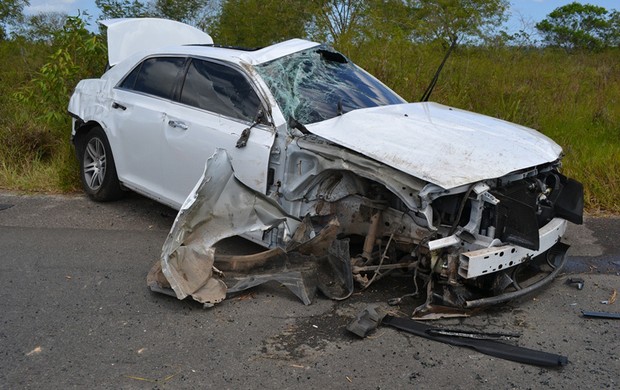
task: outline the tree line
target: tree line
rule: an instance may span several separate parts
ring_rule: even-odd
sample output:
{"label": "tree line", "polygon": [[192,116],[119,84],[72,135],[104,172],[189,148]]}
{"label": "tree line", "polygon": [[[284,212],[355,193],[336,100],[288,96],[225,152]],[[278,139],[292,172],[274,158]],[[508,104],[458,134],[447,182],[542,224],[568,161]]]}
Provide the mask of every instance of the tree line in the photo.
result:
{"label": "tree line", "polygon": [[[568,49],[598,50],[620,46],[620,12],[589,4],[574,2],[557,8],[535,26],[535,31],[541,38],[540,42],[531,38],[533,34],[524,29],[515,33],[507,33],[505,26],[510,10],[509,0],[184,0],[95,0],[101,19],[128,17],[161,17],[185,22],[209,32],[219,44],[253,47],[261,47],[290,38],[299,37],[330,43],[337,47],[358,46],[377,41],[394,41],[406,43],[439,43],[446,47],[456,44],[491,45],[540,45]],[[29,5],[29,0],[3,0],[0,4],[0,41],[21,38],[36,41],[48,41],[63,27],[69,15],[55,12],[24,15],[24,8]],[[89,15],[82,13],[81,18],[88,19]]]}

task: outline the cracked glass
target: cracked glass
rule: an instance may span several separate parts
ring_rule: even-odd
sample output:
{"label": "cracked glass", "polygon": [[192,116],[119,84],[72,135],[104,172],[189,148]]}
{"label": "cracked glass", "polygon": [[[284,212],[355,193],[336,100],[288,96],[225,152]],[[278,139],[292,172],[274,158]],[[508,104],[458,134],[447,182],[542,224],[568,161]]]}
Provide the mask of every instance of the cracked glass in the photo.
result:
{"label": "cracked glass", "polygon": [[404,103],[403,99],[372,76],[351,62],[342,55],[325,46],[320,46],[289,55],[255,67],[274,95],[287,121],[293,119],[303,124],[309,124],[333,118],[339,115],[356,109]]}

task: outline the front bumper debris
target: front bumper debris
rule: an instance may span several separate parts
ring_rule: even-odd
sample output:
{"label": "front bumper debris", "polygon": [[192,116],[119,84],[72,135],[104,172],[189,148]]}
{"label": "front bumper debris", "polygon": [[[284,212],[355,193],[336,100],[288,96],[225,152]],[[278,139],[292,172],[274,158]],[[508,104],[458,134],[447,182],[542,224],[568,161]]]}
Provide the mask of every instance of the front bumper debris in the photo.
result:
{"label": "front bumper debris", "polygon": [[459,275],[467,279],[472,278],[512,267],[525,261],[531,259],[548,250],[559,241],[566,231],[567,221],[559,218],[555,218],[539,230],[539,240],[540,244],[538,250],[533,250],[513,245],[508,245],[477,250],[460,254]]}
{"label": "front bumper debris", "polygon": [[[468,191],[450,194],[435,206],[444,212],[440,215],[423,214],[422,219],[407,218],[395,207],[384,201],[371,201],[356,194],[347,196],[345,190],[358,188],[352,183],[338,187],[344,193],[327,205],[319,192],[316,209],[299,218],[287,213],[277,201],[248,187],[237,179],[226,151],[219,149],[208,161],[204,175],[182,207],[164,244],[161,257],[147,277],[147,283],[153,291],[169,294],[181,299],[189,297],[208,306],[222,302],[227,296],[273,280],[286,287],[305,304],[311,304],[317,290],[332,299],[346,299],[353,293],[356,280],[364,289],[384,276],[393,273],[407,274],[416,290],[404,296],[426,296],[426,301],[412,312],[415,318],[424,319],[469,315],[471,309],[493,305],[524,296],[549,284],[564,266],[568,246],[559,242],[567,228],[567,219],[557,217],[557,205],[552,202],[540,202],[544,194],[553,195],[542,183],[543,179],[561,189],[560,184],[564,179],[565,196],[578,187],[553,170],[527,177],[529,181],[512,180],[507,186],[492,188],[485,184],[473,184]],[[217,244],[224,239],[241,235],[259,241],[268,249],[253,254],[221,253]],[[517,203],[522,198],[529,220],[533,218],[545,224],[534,233],[520,229],[521,221],[502,211],[500,196]],[[580,220],[582,197],[577,196],[574,202],[568,202],[560,196],[557,200],[564,205],[561,212]],[[424,219],[438,222],[436,226],[424,227],[415,223]],[[536,243],[536,248],[517,245],[514,241]],[[328,189],[347,176],[334,177]],[[391,302],[397,304],[401,298],[395,298]],[[513,241],[504,240],[504,236],[512,237]]]}

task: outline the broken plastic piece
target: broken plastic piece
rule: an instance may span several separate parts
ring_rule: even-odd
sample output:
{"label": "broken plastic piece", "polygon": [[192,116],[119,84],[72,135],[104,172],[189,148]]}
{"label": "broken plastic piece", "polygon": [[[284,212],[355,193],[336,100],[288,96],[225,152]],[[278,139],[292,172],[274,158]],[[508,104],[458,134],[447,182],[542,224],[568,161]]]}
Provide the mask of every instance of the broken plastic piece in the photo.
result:
{"label": "broken plastic piece", "polygon": [[347,330],[363,338],[367,336],[370,332],[378,327],[381,323],[386,314],[378,305],[370,305],[357,315],[355,319],[347,326]]}
{"label": "broken plastic piece", "polygon": [[575,285],[575,286],[578,290],[582,290],[584,286],[585,281],[581,278],[569,278],[566,283],[567,284],[571,285]]}
{"label": "broken plastic piece", "polygon": [[620,319],[620,313],[599,312],[586,311],[582,311],[582,316],[588,318],[595,318],[614,319]]}
{"label": "broken plastic piece", "polygon": [[458,337],[438,335],[432,335],[428,331],[440,330],[411,319],[394,317],[387,314],[383,319],[382,323],[413,334],[433,340],[453,345],[472,348],[482,353],[512,361],[540,366],[565,366],[568,362],[568,358],[564,356],[530,349],[507,344],[494,340],[482,340]]}
{"label": "broken plastic piece", "polygon": [[517,338],[521,336],[520,334],[516,333],[492,332],[485,332],[465,330],[453,329],[440,329],[434,328],[426,330],[428,334],[436,336],[448,336],[468,338],[482,340],[509,340],[513,338]]}

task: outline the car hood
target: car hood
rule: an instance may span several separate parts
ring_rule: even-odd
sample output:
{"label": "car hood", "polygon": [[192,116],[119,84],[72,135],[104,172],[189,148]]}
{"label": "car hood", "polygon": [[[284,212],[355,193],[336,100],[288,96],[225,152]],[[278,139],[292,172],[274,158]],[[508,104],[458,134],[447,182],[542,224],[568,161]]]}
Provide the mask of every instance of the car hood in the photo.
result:
{"label": "car hood", "polygon": [[204,32],[186,24],[166,19],[152,18],[120,18],[99,21],[101,24],[107,27],[108,55],[109,65],[114,66],[124,59],[140,51],[156,49],[167,46],[195,44],[213,44],[212,38]]}
{"label": "car hood", "polygon": [[453,188],[486,179],[497,178],[518,170],[558,160],[562,151],[561,147],[549,138],[532,129],[494,118],[434,103],[427,102],[385,106],[355,110],[329,120],[305,126],[310,132],[404,172],[447,189]]}

